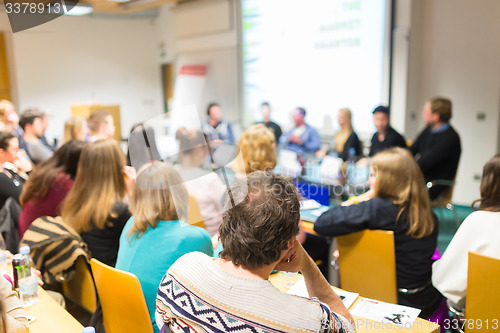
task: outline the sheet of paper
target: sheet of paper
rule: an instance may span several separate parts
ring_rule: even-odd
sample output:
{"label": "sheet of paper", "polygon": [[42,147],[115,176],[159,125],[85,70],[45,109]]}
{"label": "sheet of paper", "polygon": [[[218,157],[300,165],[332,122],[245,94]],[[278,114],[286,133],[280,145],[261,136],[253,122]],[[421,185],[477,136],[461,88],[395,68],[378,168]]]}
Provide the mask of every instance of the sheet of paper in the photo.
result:
{"label": "sheet of paper", "polygon": [[313,210],[310,212],[312,215],[318,217],[323,213],[329,209],[329,207],[325,206],[323,206],[323,207]]}
{"label": "sheet of paper", "polygon": [[405,306],[388,303],[371,299],[364,298],[349,312],[353,315],[381,322],[384,322],[403,326],[412,325],[422,310]]}
{"label": "sheet of paper", "polygon": [[[306,287],[304,278],[299,279],[288,291],[289,294],[295,295],[303,297],[309,297],[309,295]],[[334,289],[334,292],[340,297],[347,309],[352,305],[359,295],[358,293],[349,292],[342,290]]]}
{"label": "sheet of paper", "polygon": [[301,201],[301,209],[304,210],[317,209],[323,207],[318,202],[312,199],[307,199],[309,200],[305,200]]}

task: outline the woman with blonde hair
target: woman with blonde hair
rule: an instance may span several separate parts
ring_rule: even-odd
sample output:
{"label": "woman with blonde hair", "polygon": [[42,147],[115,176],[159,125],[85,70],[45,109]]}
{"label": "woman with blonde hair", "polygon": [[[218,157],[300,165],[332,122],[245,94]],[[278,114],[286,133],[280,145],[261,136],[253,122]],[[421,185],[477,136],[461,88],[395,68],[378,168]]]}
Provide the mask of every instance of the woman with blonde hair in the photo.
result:
{"label": "woman with blonde hair", "polygon": [[330,236],[336,236],[348,234],[366,229],[392,230],[394,234],[398,296],[398,303],[404,305],[415,307],[422,310],[420,316],[426,318],[436,309],[442,298],[439,292],[432,286],[431,279],[432,256],[436,250],[438,230],[437,220],[431,211],[427,192],[422,174],[418,165],[408,150],[401,148],[394,148],[375,155],[372,160],[372,174],[369,181],[372,188],[372,197],[365,201],[355,205],[345,206],[337,206],[322,214],[315,223],[314,230],[320,234]]}
{"label": "woman with blonde hair", "polygon": [[74,140],[87,141],[87,137],[89,132],[87,122],[84,117],[72,115],[65,123],[64,128],[63,144],[69,141]]}
{"label": "woman with blonde hair", "polygon": [[127,197],[131,190],[135,179],[135,169],[125,166],[125,158],[116,140],[109,139],[88,143],[82,150],[73,187],[68,194],[61,209],[61,215],[65,223],[73,227],[82,237],[87,244],[92,256],[102,262],[114,267],[117,255],[120,235],[125,224],[131,216],[127,204]]}
{"label": "woman with blonde hair", "polygon": [[155,322],[155,303],[157,290],[164,274],[177,259],[187,253],[197,251],[212,255],[212,245],[210,236],[206,230],[185,223],[188,209],[188,194],[180,176],[171,165],[160,162],[154,162],[144,166],[138,173],[130,204],[130,209],[133,215],[125,226],[121,235],[116,268],[130,272],[136,275],[140,281],[154,329],[158,333],[158,328]]}
{"label": "woman with blonde hair", "polygon": [[[339,110],[337,119],[340,127],[340,130],[333,136],[334,146],[330,147],[326,153],[335,152],[341,158],[345,161],[349,158],[349,155],[353,152],[355,156],[361,156],[362,154],[360,141],[357,135],[354,131],[352,124],[352,114],[350,109],[347,108],[343,108]],[[320,152],[316,155],[320,156],[325,154],[324,152],[322,153]]]}
{"label": "woman with blonde hair", "polygon": [[277,160],[275,136],[272,131],[267,128],[264,124],[256,124],[247,128],[243,133],[239,141],[238,145],[241,151],[242,159],[236,159],[233,164],[233,168],[237,175],[246,175],[256,171],[270,171],[275,168]]}

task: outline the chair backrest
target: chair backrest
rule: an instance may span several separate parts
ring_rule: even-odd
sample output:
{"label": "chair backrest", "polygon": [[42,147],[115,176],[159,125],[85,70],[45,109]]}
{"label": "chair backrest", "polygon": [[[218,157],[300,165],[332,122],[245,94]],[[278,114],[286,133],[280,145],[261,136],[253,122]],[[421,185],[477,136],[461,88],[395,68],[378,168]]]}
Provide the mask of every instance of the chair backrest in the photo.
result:
{"label": "chair backrest", "polygon": [[62,292],[66,297],[90,313],[95,313],[97,301],[96,290],[93,278],[88,264],[84,256],[79,256],[75,263],[75,271],[73,276],[70,280],[62,282]]}
{"label": "chair backrest", "polygon": [[469,252],[468,265],[468,274],[465,316],[467,319],[465,326],[465,332],[498,332],[500,325],[499,321],[500,307],[500,286],[499,282],[500,272],[500,259],[493,258],[476,253]]}
{"label": "chair backrest", "polygon": [[103,317],[104,327],[107,333],[139,332],[144,333],[154,333],[152,324],[139,280],[134,274],[116,269],[110,266],[104,264],[93,258],[90,262],[103,312]]}
{"label": "chair backrest", "polygon": [[361,296],[380,300],[392,303],[397,303],[396,265],[395,260],[394,237],[392,231],[374,230],[364,230],[351,234],[337,237],[339,256],[340,287],[346,290],[359,293]]}
{"label": "chair backrest", "polygon": [[195,197],[190,195],[189,196],[189,204],[188,219],[187,223],[191,225],[196,226],[203,228],[205,228],[205,226],[203,218],[200,211],[198,203]]}

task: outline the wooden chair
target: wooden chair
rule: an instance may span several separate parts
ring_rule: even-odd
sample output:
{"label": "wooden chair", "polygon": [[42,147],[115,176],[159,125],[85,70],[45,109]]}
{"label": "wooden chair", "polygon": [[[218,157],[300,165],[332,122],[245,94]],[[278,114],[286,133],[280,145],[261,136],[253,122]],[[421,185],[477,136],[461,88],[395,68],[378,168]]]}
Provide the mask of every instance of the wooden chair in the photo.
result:
{"label": "wooden chair", "polygon": [[337,237],[339,257],[340,288],[350,291],[356,292],[365,297],[379,300],[391,303],[397,304],[396,264],[395,260],[394,237],[392,231],[372,230],[364,230],[351,234]]}
{"label": "wooden chair", "polygon": [[188,219],[187,223],[191,225],[196,226],[203,228],[205,228],[205,226],[203,218],[200,211],[199,206],[195,197],[190,195],[189,198],[189,202]]}
{"label": "wooden chair", "polygon": [[468,275],[466,301],[465,316],[467,320],[464,327],[465,332],[498,332],[500,329],[500,286],[498,282],[500,275],[500,259],[489,257],[477,253],[469,252],[468,263]]}
{"label": "wooden chair", "polygon": [[75,263],[75,274],[70,280],[62,282],[62,291],[65,297],[81,307],[88,312],[91,313],[95,312],[96,308],[97,300],[95,284],[88,264],[84,256],[79,256]]}
{"label": "wooden chair", "polygon": [[104,327],[107,333],[139,332],[144,333],[152,333],[154,332],[147,306],[139,280],[134,274],[116,269],[104,264],[93,258],[91,261],[91,266],[95,281],[103,312]]}

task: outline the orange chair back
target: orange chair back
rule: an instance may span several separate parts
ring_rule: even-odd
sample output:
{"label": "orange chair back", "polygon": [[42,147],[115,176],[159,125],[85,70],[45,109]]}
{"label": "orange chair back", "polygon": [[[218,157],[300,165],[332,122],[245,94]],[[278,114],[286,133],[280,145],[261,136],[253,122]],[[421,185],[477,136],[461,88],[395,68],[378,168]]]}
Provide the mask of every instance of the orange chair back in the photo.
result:
{"label": "orange chair back", "polygon": [[187,223],[191,225],[196,226],[203,228],[205,228],[205,226],[203,218],[200,211],[199,206],[195,197],[190,195],[189,198],[189,202],[188,219]]}
{"label": "orange chair back", "polygon": [[110,266],[106,265],[95,259],[91,259],[91,266],[103,312],[104,327],[107,333],[139,332],[144,333],[154,333],[152,324],[139,280],[134,274],[116,269]]}
{"label": "orange chair back", "polygon": [[362,296],[396,304],[398,303],[397,295],[396,272],[394,241],[393,231],[371,230],[364,230],[351,234],[337,237],[339,256],[339,264],[340,286],[343,289],[358,293]]}
{"label": "orange chair back", "polygon": [[84,256],[79,256],[75,263],[75,273],[71,280],[62,282],[62,292],[66,297],[90,313],[95,312],[97,300],[95,284],[88,264]]}
{"label": "orange chair back", "polygon": [[500,321],[499,317],[500,313],[500,286],[499,282],[500,272],[500,259],[485,256],[477,253],[469,252],[468,263],[468,274],[465,316],[467,320],[464,328],[466,333],[473,332],[498,332],[500,329]]}

